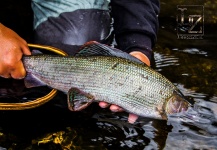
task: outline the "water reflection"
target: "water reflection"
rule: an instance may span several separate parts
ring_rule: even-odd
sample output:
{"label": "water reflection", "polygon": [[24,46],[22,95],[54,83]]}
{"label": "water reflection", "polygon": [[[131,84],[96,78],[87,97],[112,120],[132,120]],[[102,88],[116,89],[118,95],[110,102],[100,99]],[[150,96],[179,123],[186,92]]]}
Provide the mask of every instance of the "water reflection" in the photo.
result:
{"label": "water reflection", "polygon": [[[216,141],[217,139],[217,135],[216,116],[217,114],[213,114],[209,113],[210,114],[205,114],[206,111],[201,113],[201,111],[194,114],[195,115],[201,114],[200,115],[200,120],[187,121],[183,122],[184,121],[179,122],[173,121],[168,121],[168,124],[171,124],[173,127],[172,131],[168,134],[168,137],[166,143],[166,149],[174,149],[177,147],[182,147],[182,149],[216,149],[217,145]],[[216,105],[215,108],[213,109],[216,109]],[[208,109],[210,108],[205,107]],[[198,120],[198,115],[197,118]]]}
{"label": "water reflection", "polygon": [[[168,121],[156,120],[154,119],[140,118],[134,125],[127,123],[127,113],[112,113],[107,109],[101,109],[96,105],[91,105],[87,110],[77,113],[68,112],[66,105],[66,96],[60,92],[55,99],[42,107],[31,110],[10,112],[4,111],[0,111],[0,150],[4,150],[9,149],[14,150],[29,149],[33,150],[64,149],[93,149],[112,150],[116,149],[123,150],[131,149],[140,150],[142,149],[147,150],[164,149],[168,150],[179,149],[187,150],[198,149],[217,149],[217,64],[216,55],[210,55],[217,53],[211,51],[209,46],[208,52],[203,48],[199,48],[194,46],[188,45],[183,48],[176,48],[180,46],[167,39],[168,45],[172,45],[172,48],[163,47],[159,41],[160,47],[158,44],[154,51],[155,64],[154,68],[164,75],[176,85],[187,98],[191,100],[194,104],[187,112],[169,116]],[[3,102],[21,102],[43,96],[51,90],[44,88],[28,90],[24,88],[22,81],[4,80],[0,78],[0,101]],[[168,29],[167,25],[162,29]],[[164,34],[164,36],[169,36],[169,34]],[[165,43],[165,39],[161,42]]]}
{"label": "water reflection", "polygon": [[208,53],[206,51],[200,50],[197,48],[187,48],[182,50],[177,48],[172,49],[174,50],[178,51],[176,50],[183,52],[191,54],[197,54],[205,56],[207,56]]}
{"label": "water reflection", "polygon": [[171,66],[175,66],[179,65],[179,59],[174,56],[167,54],[166,54],[155,52],[154,54],[156,69],[154,70],[158,71],[162,71],[163,67]]}
{"label": "water reflection", "polygon": [[[217,141],[217,105],[216,96],[217,94],[216,89],[217,85],[215,81],[216,79],[216,61],[204,58],[205,57],[209,57],[205,51],[195,48],[191,48],[179,50],[175,48],[171,50],[158,48],[155,54],[156,64],[156,69],[166,75],[169,73],[168,78],[172,79],[175,84],[182,92],[186,97],[193,99],[194,104],[190,110],[185,114],[178,114],[174,117],[170,116],[170,117],[167,123],[168,125],[172,125],[172,129],[170,133],[169,131],[164,149],[177,149],[178,146],[181,149],[217,149],[217,143],[214,141]],[[165,60],[169,59],[168,65],[164,65]],[[176,79],[173,79],[172,75],[175,75]],[[182,78],[176,78],[180,76]],[[175,67],[178,66],[179,68]]]}
{"label": "water reflection", "polygon": [[[27,111],[5,112],[0,112],[0,149],[31,149],[35,150],[52,149],[118,149],[143,149],[147,150],[158,149],[177,149],[178,146],[181,149],[217,149],[217,122],[217,96],[216,67],[217,61],[204,57],[205,53],[189,53],[184,51],[165,49],[158,47],[154,55],[156,63],[155,69],[169,78],[181,91],[187,98],[192,99],[194,104],[188,112],[174,115],[169,117],[168,121],[156,120],[155,119],[141,118],[134,124],[127,123],[127,113],[112,113],[108,110],[100,109],[97,105],[93,105],[86,110],[75,114],[68,111],[66,107],[62,109],[56,106],[65,106],[66,101],[62,101],[67,97],[61,93],[57,94],[57,99],[39,108]],[[46,93],[50,90],[45,88],[28,90],[22,86],[22,81],[16,82],[9,80],[6,81],[2,79],[0,89],[1,96],[4,97],[4,101],[11,100],[11,94],[23,102],[31,97],[37,97]],[[200,61],[200,64],[194,63]]]}

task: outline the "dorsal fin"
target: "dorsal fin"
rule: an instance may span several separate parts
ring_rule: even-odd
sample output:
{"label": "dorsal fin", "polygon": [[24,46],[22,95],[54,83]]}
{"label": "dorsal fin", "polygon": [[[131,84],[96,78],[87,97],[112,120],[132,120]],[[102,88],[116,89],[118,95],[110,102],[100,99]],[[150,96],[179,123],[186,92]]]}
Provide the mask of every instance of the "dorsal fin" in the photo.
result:
{"label": "dorsal fin", "polygon": [[75,56],[112,56],[124,58],[138,63],[142,63],[143,65],[143,62],[136,58],[137,57],[132,56],[129,54],[118,49],[114,48],[111,47],[104,44],[99,43],[95,41],[91,41],[89,42],[88,42],[82,46],[80,50]]}

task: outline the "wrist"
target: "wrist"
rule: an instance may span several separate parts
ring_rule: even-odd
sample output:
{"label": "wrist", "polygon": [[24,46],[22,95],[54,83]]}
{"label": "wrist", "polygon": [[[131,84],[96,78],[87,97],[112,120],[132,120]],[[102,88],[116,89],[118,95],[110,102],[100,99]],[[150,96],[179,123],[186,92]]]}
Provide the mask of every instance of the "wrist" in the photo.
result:
{"label": "wrist", "polygon": [[131,55],[137,58],[149,66],[150,66],[150,61],[148,57],[144,54],[141,52],[137,51],[134,51],[130,52],[130,54]]}

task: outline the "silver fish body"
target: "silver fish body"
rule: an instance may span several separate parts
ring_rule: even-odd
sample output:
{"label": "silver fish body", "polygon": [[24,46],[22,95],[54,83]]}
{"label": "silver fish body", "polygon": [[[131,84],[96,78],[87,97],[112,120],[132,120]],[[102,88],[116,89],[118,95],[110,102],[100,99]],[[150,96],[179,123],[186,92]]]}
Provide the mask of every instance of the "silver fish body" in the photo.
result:
{"label": "silver fish body", "polygon": [[87,93],[93,97],[94,101],[103,101],[120,106],[129,112],[140,116],[160,119],[164,118],[167,114],[179,112],[187,109],[189,105],[180,92],[169,80],[146,65],[122,58],[110,56],[91,56],[87,57],[81,56],[74,57],[70,56],[65,57],[59,56],[42,55],[36,56],[24,56],[23,61],[24,65],[28,74],[31,74],[48,86],[66,93],[72,88],[78,89],[85,93]]}

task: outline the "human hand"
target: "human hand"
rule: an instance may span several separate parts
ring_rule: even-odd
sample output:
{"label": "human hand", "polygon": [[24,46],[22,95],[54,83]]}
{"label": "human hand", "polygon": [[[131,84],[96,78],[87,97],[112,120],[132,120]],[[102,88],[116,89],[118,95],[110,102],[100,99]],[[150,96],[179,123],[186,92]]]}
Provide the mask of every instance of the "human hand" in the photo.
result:
{"label": "human hand", "polygon": [[25,40],[20,37],[20,36],[10,29],[6,27],[2,24],[0,22],[0,76],[5,78],[9,78],[11,77],[16,79],[20,79],[25,77],[26,73],[25,69],[21,60],[23,55],[31,55],[31,53]]}
{"label": "human hand", "polygon": [[[147,56],[142,53],[138,51],[134,51],[130,53],[131,55],[137,58],[149,66],[150,66],[150,61]],[[120,112],[124,111],[123,108],[120,107],[116,105],[110,105],[109,103],[103,102],[99,102],[99,106],[102,108],[106,108],[110,106],[110,110],[114,112]],[[128,121],[129,123],[133,123],[138,119],[138,115],[132,114],[130,113],[128,117]]]}

